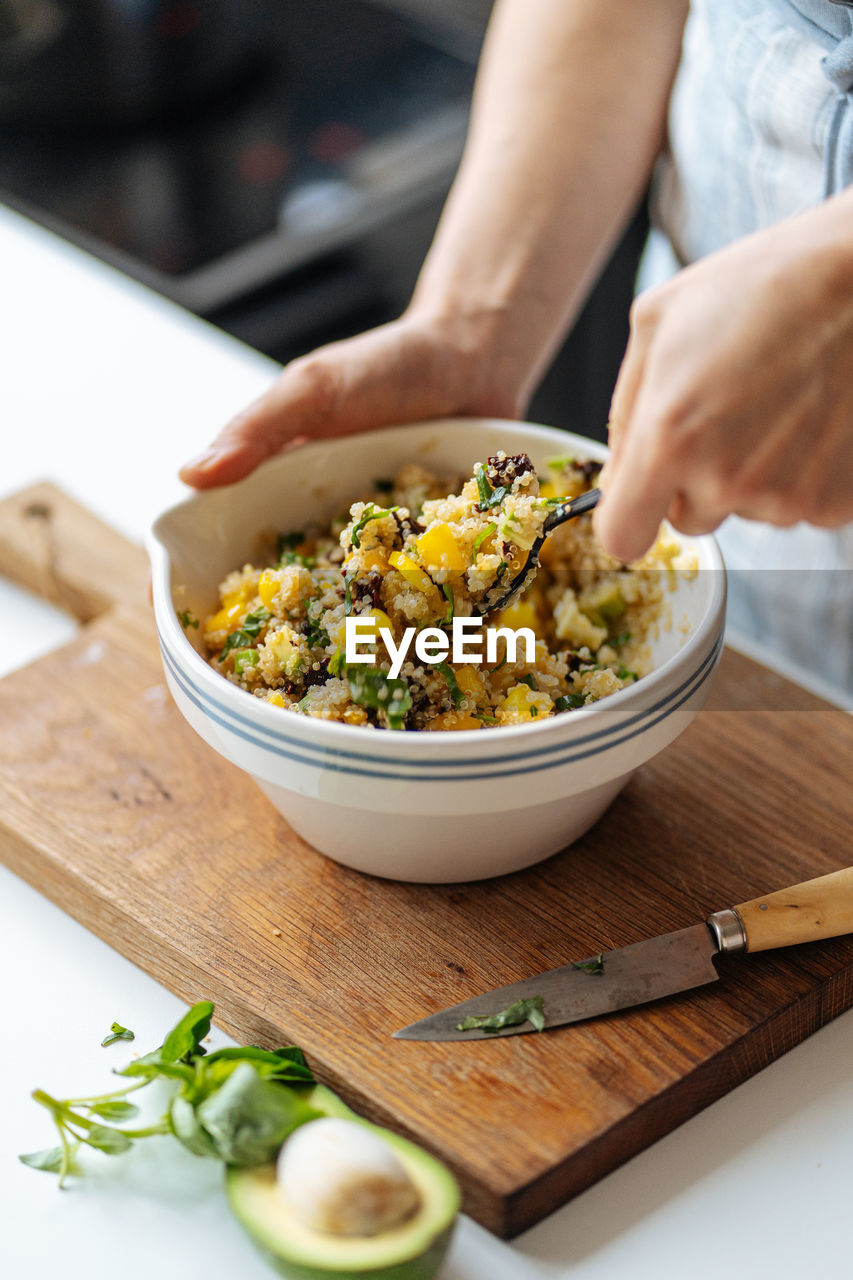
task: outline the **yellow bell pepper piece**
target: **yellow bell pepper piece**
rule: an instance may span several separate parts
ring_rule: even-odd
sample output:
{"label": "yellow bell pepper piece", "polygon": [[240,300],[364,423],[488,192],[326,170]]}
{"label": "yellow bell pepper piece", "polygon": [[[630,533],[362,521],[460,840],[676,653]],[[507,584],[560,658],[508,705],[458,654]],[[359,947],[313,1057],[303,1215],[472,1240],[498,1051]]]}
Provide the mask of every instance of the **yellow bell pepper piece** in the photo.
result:
{"label": "yellow bell pepper piece", "polygon": [[492,625],[505,626],[515,630],[524,627],[532,629],[535,633],[538,622],[538,615],[534,603],[527,599],[516,601],[499,612],[499,621]]}
{"label": "yellow bell pepper piece", "polygon": [[268,610],[272,609],[273,600],[278,593],[281,585],[280,579],[276,576],[273,570],[267,569],[262,574],[258,584],[258,593],[264,605]]}
{"label": "yellow bell pepper piece", "polygon": [[481,721],[470,714],[451,710],[436,717],[427,724],[426,728],[431,731],[454,731],[470,729],[481,729],[483,726]]}
{"label": "yellow bell pepper piece", "polygon": [[443,614],[446,608],[446,602],[436,586],[426,572],[409,556],[402,552],[394,551],[389,556],[389,564],[401,574],[409,584],[426,596],[434,613]]}
{"label": "yellow bell pepper piece", "polygon": [[219,631],[233,631],[239,626],[246,612],[245,596],[241,601],[223,607],[207,619],[204,625],[204,634],[208,636]]}
{"label": "yellow bell pepper piece", "polygon": [[361,571],[366,573],[374,569],[384,574],[388,568],[388,562],[385,552],[380,548],[373,548],[362,555],[360,562],[360,567]]}
{"label": "yellow bell pepper piece", "polygon": [[224,594],[222,598],[222,608],[229,608],[243,604],[253,596],[255,591],[254,587],[247,583],[245,583],[234,591]]}
{"label": "yellow bell pepper piece", "polygon": [[553,709],[553,702],[547,694],[531,690],[527,685],[516,684],[495,710],[495,715],[501,725],[509,725],[527,723],[534,719],[547,717]]}
{"label": "yellow bell pepper piece", "polygon": [[432,569],[460,572],[466,568],[466,562],[450,528],[446,523],[438,523],[419,537],[416,544],[423,563]]}
{"label": "yellow bell pepper piece", "polygon": [[377,608],[373,608],[368,614],[362,616],[371,618],[374,622],[374,629],[373,634],[375,639],[379,640],[379,632],[381,628],[385,628],[393,634],[393,625],[387,614],[383,611]]}
{"label": "yellow bell pepper piece", "polygon": [[269,697],[267,698],[267,702],[283,709],[286,705],[282,697],[279,693],[274,693]]}
{"label": "yellow bell pepper piece", "polygon": [[476,704],[487,702],[487,691],[481,675],[473,666],[467,665],[458,668],[455,673],[458,686],[463,693]]}

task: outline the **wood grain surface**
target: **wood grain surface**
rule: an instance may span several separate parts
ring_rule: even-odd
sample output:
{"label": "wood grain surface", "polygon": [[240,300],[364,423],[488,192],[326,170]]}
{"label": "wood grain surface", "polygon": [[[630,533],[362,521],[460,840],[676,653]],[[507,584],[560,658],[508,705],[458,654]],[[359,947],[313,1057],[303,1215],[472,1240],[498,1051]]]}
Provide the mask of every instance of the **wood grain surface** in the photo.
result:
{"label": "wood grain surface", "polygon": [[722,981],[665,1001],[557,1032],[466,1044],[392,1041],[392,1031],[456,1001],[590,954],[694,923],[717,909],[838,869],[851,860],[853,729],[851,718],[739,655],[726,653],[707,708],[673,746],[639,771],[599,824],[578,844],[533,869],[490,882],[434,887],[381,881],[338,866],[300,841],[246,776],[211,751],[186,725],[165,690],[151,615],[144,602],[145,556],[53,489],[43,487],[0,503],[0,570],[64,603],[87,621],[70,645],[0,680],[0,855],[13,870],[187,1001],[211,997],[219,1024],[244,1042],[301,1044],[319,1076],[362,1112],[412,1137],[444,1158],[462,1181],[467,1212],[502,1236],[518,1233],[773,1060],[853,1002],[853,938],[721,961]]}

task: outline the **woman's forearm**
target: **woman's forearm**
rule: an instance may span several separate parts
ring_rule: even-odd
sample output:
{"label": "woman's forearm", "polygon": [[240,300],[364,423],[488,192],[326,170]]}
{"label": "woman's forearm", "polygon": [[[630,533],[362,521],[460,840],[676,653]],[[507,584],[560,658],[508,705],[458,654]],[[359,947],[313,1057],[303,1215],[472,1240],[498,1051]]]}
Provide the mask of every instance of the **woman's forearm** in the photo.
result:
{"label": "woman's forearm", "polygon": [[470,131],[462,163],[411,303],[413,311],[455,318],[470,326],[472,343],[484,346],[497,375],[513,385],[521,402],[529,394],[594,281],[649,178],[664,135],[667,103],[679,55],[688,2],[683,0],[498,0],[487,38],[475,93]]}

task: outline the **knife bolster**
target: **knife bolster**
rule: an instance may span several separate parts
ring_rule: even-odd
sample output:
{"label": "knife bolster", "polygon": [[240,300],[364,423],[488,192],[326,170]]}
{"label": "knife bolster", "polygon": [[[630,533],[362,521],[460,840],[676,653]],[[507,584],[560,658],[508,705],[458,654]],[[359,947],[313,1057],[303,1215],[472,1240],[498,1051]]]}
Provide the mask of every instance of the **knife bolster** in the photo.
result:
{"label": "knife bolster", "polygon": [[717,944],[720,953],[734,954],[743,952],[747,950],[747,935],[742,921],[736,909],[725,909],[714,913],[708,918],[707,923]]}

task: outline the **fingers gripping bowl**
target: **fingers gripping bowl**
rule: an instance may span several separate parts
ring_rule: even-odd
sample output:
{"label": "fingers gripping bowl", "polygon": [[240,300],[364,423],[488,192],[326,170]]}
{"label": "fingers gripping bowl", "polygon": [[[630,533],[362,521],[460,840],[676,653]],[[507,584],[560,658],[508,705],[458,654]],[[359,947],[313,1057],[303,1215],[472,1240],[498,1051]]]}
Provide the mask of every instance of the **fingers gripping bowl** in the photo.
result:
{"label": "fingers gripping bowl", "polygon": [[483,732],[396,732],[290,713],[226,680],[207,662],[200,630],[182,629],[178,612],[204,619],[218,608],[217,585],[236,567],[254,559],[260,530],[289,531],[325,521],[372,488],[373,481],[413,461],[441,474],[469,475],[473,462],[498,452],[527,453],[543,472],[554,454],[604,459],[603,446],[550,428],[495,420],[464,419],[421,424],[313,444],[271,461],[236,486],[194,495],[159,517],[150,534],[155,614],[167,681],[180,710],[205,741],[251,775],[296,831],[322,852],[359,870],[396,879],[437,883],[479,879],[527,867],[577,839],[595,822],[636,768],[676,739],[701,707],[722,646],[726,580],[714,539],[680,540],[695,551],[699,571],[690,578],[673,575],[661,622],[649,637],[650,670],[641,680],[594,704],[523,724],[499,724]]}

